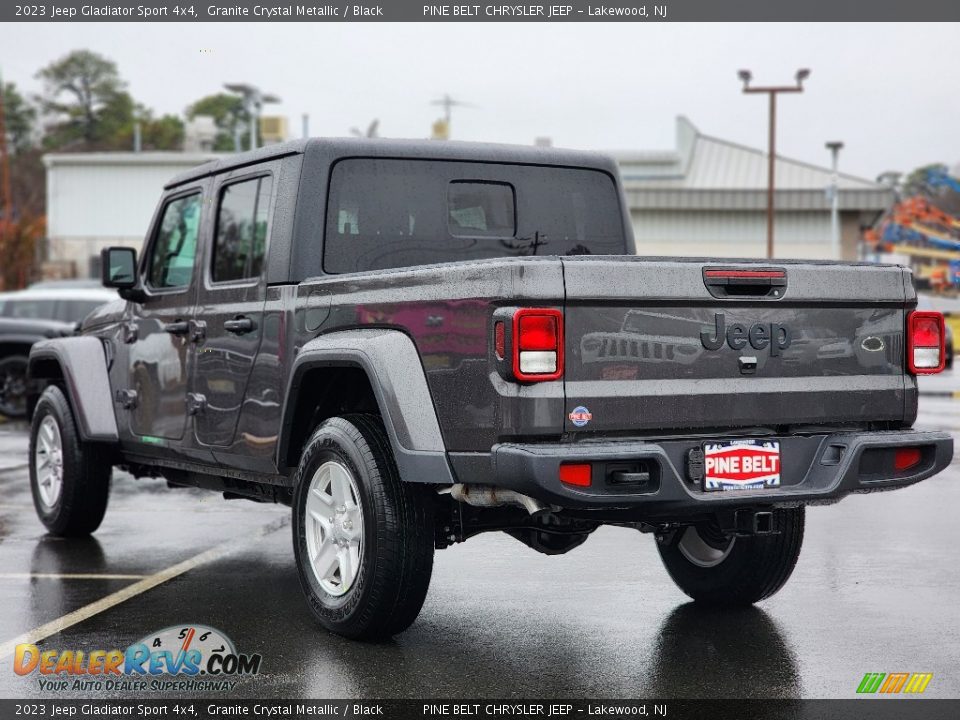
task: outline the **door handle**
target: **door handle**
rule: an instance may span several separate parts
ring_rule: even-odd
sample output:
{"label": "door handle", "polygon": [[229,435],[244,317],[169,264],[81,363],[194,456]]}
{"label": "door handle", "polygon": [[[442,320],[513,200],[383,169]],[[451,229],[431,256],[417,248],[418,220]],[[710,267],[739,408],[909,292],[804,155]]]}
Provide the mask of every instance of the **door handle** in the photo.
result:
{"label": "door handle", "polygon": [[175,322],[167,323],[162,326],[162,329],[166,332],[173,335],[186,335],[189,331],[189,323],[186,321],[177,321]]}
{"label": "door handle", "polygon": [[255,327],[254,320],[243,316],[234,319],[225,321],[223,326],[226,331],[237,334],[243,334],[252,331]]}

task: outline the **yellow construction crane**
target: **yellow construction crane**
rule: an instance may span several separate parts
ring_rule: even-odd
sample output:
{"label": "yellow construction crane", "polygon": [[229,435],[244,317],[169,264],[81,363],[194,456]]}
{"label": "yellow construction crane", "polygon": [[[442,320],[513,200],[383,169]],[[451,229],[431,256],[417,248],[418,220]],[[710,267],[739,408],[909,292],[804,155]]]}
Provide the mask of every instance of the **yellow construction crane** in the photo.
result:
{"label": "yellow construction crane", "polygon": [[887,244],[887,251],[894,253],[908,255],[915,257],[937,260],[945,260],[949,261],[954,260],[960,261],[960,251],[945,250],[932,248],[925,248],[904,244]]}

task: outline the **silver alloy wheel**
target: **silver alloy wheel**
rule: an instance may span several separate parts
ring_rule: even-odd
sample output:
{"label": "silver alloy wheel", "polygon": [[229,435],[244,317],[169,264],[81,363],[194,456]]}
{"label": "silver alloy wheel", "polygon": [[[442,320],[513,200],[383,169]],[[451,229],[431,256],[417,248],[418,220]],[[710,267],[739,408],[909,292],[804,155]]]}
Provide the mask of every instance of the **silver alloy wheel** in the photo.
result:
{"label": "silver alloy wheel", "polygon": [[718,548],[704,540],[696,527],[691,526],[686,528],[677,547],[681,553],[688,561],[697,566],[707,568],[717,566],[727,558],[731,551],[736,539],[733,535],[724,548]]}
{"label": "silver alloy wheel", "polygon": [[352,587],[359,573],[363,546],[363,512],[358,487],[352,473],[337,461],[329,461],[322,464],[316,471],[310,481],[305,510],[305,525],[307,551],[313,573],[323,590],[334,596],[343,596]]}
{"label": "silver alloy wheel", "polygon": [[63,449],[60,431],[56,419],[51,415],[46,415],[40,423],[37,435],[34,460],[39,493],[41,500],[46,507],[53,508],[59,500],[62,492],[63,484]]}

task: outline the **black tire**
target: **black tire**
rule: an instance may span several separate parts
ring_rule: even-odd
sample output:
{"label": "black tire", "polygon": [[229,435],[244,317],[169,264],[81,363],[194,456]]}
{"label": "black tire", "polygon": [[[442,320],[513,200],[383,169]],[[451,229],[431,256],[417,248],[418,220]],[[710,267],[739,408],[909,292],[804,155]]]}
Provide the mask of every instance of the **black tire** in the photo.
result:
{"label": "black tire", "polygon": [[[62,390],[56,386],[50,386],[44,391],[37,404],[32,420],[29,449],[29,468],[32,496],[38,517],[50,533],[60,536],[79,536],[92,534],[100,525],[107,507],[112,469],[106,448],[100,448],[80,440],[72,410]],[[62,485],[57,497],[52,503],[45,502],[38,477],[38,436],[47,417],[53,420],[59,433],[62,471]]]}
{"label": "black tire", "polygon": [[11,419],[21,419],[27,417],[27,397],[29,385],[27,377],[28,357],[15,355],[0,359],[0,414]]}
{"label": "black tire", "polygon": [[[773,534],[732,538],[724,538],[716,526],[701,526],[697,528],[680,528],[667,543],[657,543],[661,558],[669,574],[678,587],[697,602],[713,605],[748,605],[772,596],[787,582],[795,566],[801,549],[804,532],[805,508],[776,509],[773,516]],[[706,554],[698,555],[694,551],[698,541],[715,550],[715,557],[707,559]],[[684,540],[685,532],[696,532],[696,536]],[[699,564],[690,557],[698,557]],[[726,544],[732,540],[732,547]]]}
{"label": "black tire", "polygon": [[[330,631],[352,639],[374,640],[387,638],[404,630],[414,622],[424,603],[432,572],[434,548],[433,496],[429,487],[401,481],[385,431],[379,418],[367,414],[330,418],[320,425],[306,444],[295,477],[292,528],[295,554],[300,582],[311,610],[322,626]],[[359,550],[359,569],[350,587],[342,594],[333,594],[323,587],[309,559],[308,533],[319,533],[306,519],[306,506],[312,481],[319,468],[327,462],[337,463],[352,474],[362,514],[362,538]]]}

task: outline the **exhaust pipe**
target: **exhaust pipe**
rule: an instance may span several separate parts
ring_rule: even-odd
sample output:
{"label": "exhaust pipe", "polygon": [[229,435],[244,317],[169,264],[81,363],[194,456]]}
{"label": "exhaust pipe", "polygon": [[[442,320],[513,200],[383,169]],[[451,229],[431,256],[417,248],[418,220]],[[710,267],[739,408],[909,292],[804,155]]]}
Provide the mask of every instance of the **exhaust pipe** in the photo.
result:
{"label": "exhaust pipe", "polygon": [[531,515],[550,511],[552,508],[531,497],[512,490],[480,485],[469,485],[461,483],[456,483],[449,490],[451,497],[458,501],[478,507],[497,507],[505,505],[513,505],[523,507]]}

